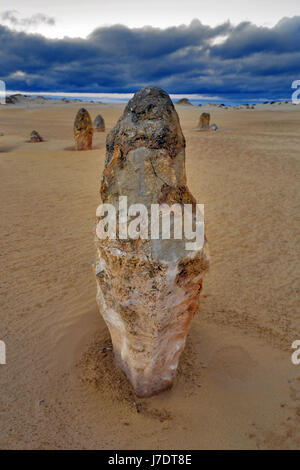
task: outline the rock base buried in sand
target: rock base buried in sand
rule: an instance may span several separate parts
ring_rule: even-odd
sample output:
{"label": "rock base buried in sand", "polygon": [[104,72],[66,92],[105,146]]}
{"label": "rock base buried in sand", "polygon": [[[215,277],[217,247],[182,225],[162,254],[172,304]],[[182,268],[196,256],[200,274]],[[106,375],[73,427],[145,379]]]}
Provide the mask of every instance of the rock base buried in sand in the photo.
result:
{"label": "rock base buried in sand", "polygon": [[203,112],[200,117],[199,122],[197,129],[198,130],[202,131],[203,130],[209,130],[210,118],[210,114],[205,112]]}
{"label": "rock base buried in sand", "polygon": [[[190,251],[186,249],[186,239],[161,239],[161,231],[158,239],[122,238],[117,235],[116,239],[104,239],[99,228],[103,215],[98,207],[97,214],[96,243],[97,255],[95,270],[97,285],[97,303],[111,334],[115,359],[120,368],[124,371],[138,396],[144,397],[153,395],[171,387],[175,376],[180,355],[184,348],[191,321],[199,306],[199,298],[203,277],[208,268],[207,246],[205,238],[200,248]],[[143,204],[147,209],[148,226],[150,227],[151,205],[159,204],[171,205],[177,203],[181,210],[186,203],[196,208],[196,201],[187,187],[185,167],[185,141],[175,109],[167,93],[157,87],[148,87],[137,92],[127,105],[122,116],[107,137],[107,152],[101,187],[102,202],[111,204],[115,208],[117,217],[121,215],[119,197],[126,196],[128,208],[133,204]]]}
{"label": "rock base buried in sand", "polygon": [[94,123],[94,130],[97,132],[105,132],[105,123],[103,118],[100,114],[95,118]]}
{"label": "rock base buried in sand", "polygon": [[30,142],[32,143],[43,142],[43,139],[37,131],[33,130],[30,136]]}
{"label": "rock base buried in sand", "polygon": [[82,107],[78,112],[75,118],[74,125],[74,132],[75,146],[76,150],[88,150],[92,149],[92,141],[94,129],[92,123],[91,118],[87,110]]}

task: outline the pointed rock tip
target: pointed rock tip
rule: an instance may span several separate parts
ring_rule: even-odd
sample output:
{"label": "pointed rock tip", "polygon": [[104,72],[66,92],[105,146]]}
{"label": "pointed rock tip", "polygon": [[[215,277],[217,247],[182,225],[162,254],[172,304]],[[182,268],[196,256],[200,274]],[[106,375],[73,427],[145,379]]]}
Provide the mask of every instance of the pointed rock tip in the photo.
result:
{"label": "pointed rock tip", "polygon": [[88,114],[89,114],[87,110],[84,108],[80,108],[77,113],[77,116]]}
{"label": "pointed rock tip", "polygon": [[132,121],[152,120],[159,119],[166,114],[176,113],[174,106],[170,97],[163,89],[153,86],[148,86],[139,90],[128,103],[124,111],[123,118],[130,113]]}
{"label": "pointed rock tip", "polygon": [[122,115],[115,126],[107,135],[106,148],[107,150],[105,167],[107,167],[112,160],[116,150],[121,153],[123,163],[129,151],[141,147],[145,147],[151,149],[163,149],[168,152],[171,158],[175,158],[178,153],[185,148],[185,140],[180,125],[179,119],[174,106],[168,94],[160,88],[152,86],[147,86],[138,91],[128,103]]}

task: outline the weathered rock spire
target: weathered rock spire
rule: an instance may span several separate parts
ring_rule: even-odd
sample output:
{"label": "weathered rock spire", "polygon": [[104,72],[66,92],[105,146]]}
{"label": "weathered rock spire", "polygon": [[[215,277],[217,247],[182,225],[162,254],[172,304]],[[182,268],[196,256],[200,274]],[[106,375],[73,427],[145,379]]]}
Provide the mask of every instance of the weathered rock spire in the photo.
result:
{"label": "weathered rock spire", "polygon": [[[176,111],[167,93],[157,87],[146,87],[137,92],[127,105],[122,116],[107,137],[107,152],[101,187],[102,202],[114,206],[117,217],[121,216],[120,199],[125,196],[128,208],[134,204],[142,204],[147,213],[141,225],[149,228],[149,237],[134,239],[120,237],[118,232],[116,239],[103,239],[97,227],[96,233],[97,257],[95,268],[98,289],[97,298],[100,310],[111,334],[115,359],[132,384],[138,396],[149,396],[172,386],[180,355],[184,347],[191,320],[199,307],[199,297],[203,277],[208,267],[208,259],[205,239],[200,247],[190,251],[186,249],[187,239],[152,239],[150,231],[151,206],[165,204],[164,208],[174,204],[181,210],[185,203],[196,209],[196,201],[186,186],[185,161],[185,141]],[[102,220],[103,213],[98,210],[98,222]],[[129,222],[133,220],[129,210]],[[117,229],[121,225],[118,218]]]}

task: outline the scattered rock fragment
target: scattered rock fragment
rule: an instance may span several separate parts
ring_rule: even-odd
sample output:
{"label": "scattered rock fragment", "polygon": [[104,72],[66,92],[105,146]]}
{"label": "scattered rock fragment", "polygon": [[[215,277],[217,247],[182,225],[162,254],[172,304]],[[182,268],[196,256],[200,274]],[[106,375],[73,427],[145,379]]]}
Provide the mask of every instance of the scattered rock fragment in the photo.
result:
{"label": "scattered rock fragment", "polygon": [[30,142],[32,143],[43,142],[43,139],[37,131],[33,130],[30,136]]}

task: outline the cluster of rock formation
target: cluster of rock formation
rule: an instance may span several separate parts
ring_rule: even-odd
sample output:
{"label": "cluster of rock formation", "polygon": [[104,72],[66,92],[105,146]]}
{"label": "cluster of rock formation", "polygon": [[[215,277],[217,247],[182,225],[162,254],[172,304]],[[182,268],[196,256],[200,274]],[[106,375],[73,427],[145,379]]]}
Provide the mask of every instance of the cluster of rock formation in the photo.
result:
{"label": "cluster of rock formation", "polygon": [[[97,281],[97,302],[111,335],[115,359],[132,384],[137,395],[142,397],[149,396],[171,387],[175,376],[180,355],[183,350],[192,318],[198,310],[203,277],[209,265],[206,240],[198,250],[186,251],[186,239],[170,239],[130,238],[103,239],[96,228],[97,259],[94,267]],[[101,186],[101,198],[103,203],[109,203],[115,207],[117,218],[121,215],[119,211],[119,196],[126,196],[128,205],[141,204],[147,207],[149,219],[152,204],[191,204],[194,208],[197,203],[187,187],[185,167],[185,141],[173,103],[167,93],[157,87],[146,87],[137,92],[127,105],[122,116],[107,137],[106,161]],[[102,220],[103,213],[99,211],[97,221]]]}
{"label": "cluster of rock formation", "polygon": [[[100,114],[95,118],[93,126],[90,115],[85,108],[81,108],[77,113],[75,118],[74,125],[74,132],[75,146],[76,150],[88,150],[92,149],[92,142],[94,130],[97,132],[105,132],[105,123],[103,118]],[[32,143],[43,142],[43,139],[37,131],[33,130],[30,136],[30,142]]]}

